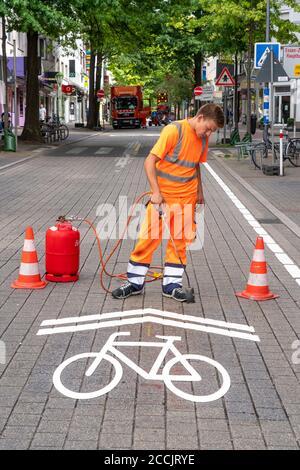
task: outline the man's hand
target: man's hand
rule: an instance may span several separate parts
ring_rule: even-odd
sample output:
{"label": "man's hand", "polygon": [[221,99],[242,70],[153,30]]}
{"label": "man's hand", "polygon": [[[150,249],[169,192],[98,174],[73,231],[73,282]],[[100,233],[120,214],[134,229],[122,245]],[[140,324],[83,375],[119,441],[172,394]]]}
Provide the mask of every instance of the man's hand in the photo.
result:
{"label": "man's hand", "polygon": [[158,204],[158,205],[162,204],[163,200],[163,198],[161,194],[159,193],[153,193],[151,196],[150,200],[152,204]]}

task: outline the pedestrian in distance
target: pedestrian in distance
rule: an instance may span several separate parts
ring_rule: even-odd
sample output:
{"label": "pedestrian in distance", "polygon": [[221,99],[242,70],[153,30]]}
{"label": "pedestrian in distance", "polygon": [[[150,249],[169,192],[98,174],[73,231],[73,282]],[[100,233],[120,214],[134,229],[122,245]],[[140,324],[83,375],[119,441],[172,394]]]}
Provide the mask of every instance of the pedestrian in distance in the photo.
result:
{"label": "pedestrian in distance", "polygon": [[127,282],[112,292],[113,298],[122,299],[144,292],[145,277],[152,260],[153,254],[160,244],[162,239],[162,231],[161,208],[165,208],[163,213],[168,215],[168,228],[171,236],[167,244],[162,288],[164,296],[169,297],[181,302],[187,301],[187,295],[182,286],[182,279],[186,264],[186,247],[195,237],[194,219],[196,204],[204,204],[204,199],[201,175],[200,164],[206,162],[210,135],[218,129],[224,127],[224,115],[221,107],[211,102],[202,106],[194,117],[172,122],[163,129],[158,140],[145,161],[145,170],[151,189],[150,202],[147,206],[146,214],[140,230],[138,241],[130,256],[127,271]]}
{"label": "pedestrian in distance", "polygon": [[40,104],[39,113],[39,118],[40,122],[45,122],[46,118],[46,114],[47,114],[46,108],[45,108],[43,103]]}

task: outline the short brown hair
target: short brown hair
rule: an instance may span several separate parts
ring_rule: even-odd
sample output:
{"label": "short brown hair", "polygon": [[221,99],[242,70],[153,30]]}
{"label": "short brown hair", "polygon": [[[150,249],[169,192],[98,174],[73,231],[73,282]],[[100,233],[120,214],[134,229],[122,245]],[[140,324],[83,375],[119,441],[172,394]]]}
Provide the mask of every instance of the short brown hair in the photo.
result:
{"label": "short brown hair", "polygon": [[224,126],[224,114],[222,109],[219,105],[212,103],[208,103],[201,106],[196,115],[196,116],[203,115],[204,119],[212,119],[219,128],[223,128]]}

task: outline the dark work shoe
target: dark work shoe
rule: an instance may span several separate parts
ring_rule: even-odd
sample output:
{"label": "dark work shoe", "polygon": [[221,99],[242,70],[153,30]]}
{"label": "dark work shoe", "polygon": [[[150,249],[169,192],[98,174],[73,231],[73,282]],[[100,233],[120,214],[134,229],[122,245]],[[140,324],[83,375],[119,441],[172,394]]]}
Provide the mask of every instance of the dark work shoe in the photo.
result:
{"label": "dark work shoe", "polygon": [[176,287],[178,288],[174,288],[171,293],[167,293],[163,291],[163,296],[171,298],[173,298],[178,301],[180,302],[184,302],[188,300],[187,297],[185,290],[181,287]]}
{"label": "dark work shoe", "polygon": [[140,289],[136,288],[133,284],[128,281],[126,283],[112,291],[112,296],[117,299],[124,299],[132,295],[136,295],[141,294],[144,292],[144,286]]}

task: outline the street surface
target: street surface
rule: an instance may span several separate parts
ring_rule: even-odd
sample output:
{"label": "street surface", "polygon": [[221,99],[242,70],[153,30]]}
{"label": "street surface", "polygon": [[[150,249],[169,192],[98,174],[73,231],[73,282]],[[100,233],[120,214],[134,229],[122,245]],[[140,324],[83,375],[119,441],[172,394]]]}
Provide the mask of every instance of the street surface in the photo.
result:
{"label": "street surface", "polygon": [[[204,248],[188,252],[188,273],[195,291],[196,303],[183,305],[161,295],[161,280],[147,284],[145,295],[116,300],[102,290],[99,280],[99,257],[94,233],[85,222],[74,222],[81,235],[80,280],[74,283],[50,283],[42,290],[14,290],[9,285],[18,277],[25,227],[33,226],[41,275],[45,273],[45,233],[62,213],[87,218],[97,225],[105,215],[103,207],[116,209],[116,227],[111,228],[110,238],[102,241],[105,258],[116,242],[114,237],[125,198],[129,207],[141,193],[148,190],[143,163],[162,128],[74,133],[66,146],[44,148],[19,164],[3,167],[18,160],[16,156],[0,159],[1,196],[0,257],[0,344],[5,353],[5,360],[0,355],[0,449],[281,449],[299,449],[300,435],[300,168],[287,168],[285,178],[265,176],[244,161],[224,157],[227,151],[211,149],[207,166],[201,169],[206,202]],[[90,377],[85,376],[87,356],[58,369],[65,360],[84,353],[99,353],[113,333],[130,332],[130,336],[119,336],[115,341],[130,342],[166,342],[154,335],[181,337],[174,342],[179,359],[169,371],[162,366],[174,357],[169,351],[159,367],[156,379],[142,374],[138,366],[149,372],[159,354],[159,348],[132,344],[116,347],[133,362],[129,365],[110,352],[112,359],[103,361]],[[245,289],[257,234],[264,236],[270,290],[281,297],[274,300],[258,302],[237,298],[234,294]],[[125,239],[106,267],[110,273],[123,273],[135,242],[132,236]],[[185,354],[196,356],[191,363],[201,376],[201,382],[172,381],[172,374],[189,375],[179,360]],[[163,249],[158,249],[153,260],[153,265],[163,264]],[[117,287],[120,281],[104,277],[106,286]],[[92,398],[88,395],[109,385],[106,393]],[[113,388],[113,381],[120,370],[119,362],[124,372]],[[211,396],[210,401],[193,401],[193,397]],[[222,396],[213,395],[228,384]],[[59,390],[59,380],[66,387]],[[68,397],[68,390],[76,394]],[[250,212],[246,219],[245,208]]]}

